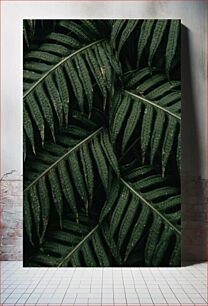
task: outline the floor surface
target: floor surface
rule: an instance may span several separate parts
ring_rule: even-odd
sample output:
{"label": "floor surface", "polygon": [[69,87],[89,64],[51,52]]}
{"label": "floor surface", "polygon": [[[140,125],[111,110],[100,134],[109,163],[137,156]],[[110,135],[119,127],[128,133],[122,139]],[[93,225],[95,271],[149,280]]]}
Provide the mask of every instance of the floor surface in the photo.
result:
{"label": "floor surface", "polygon": [[207,263],[200,264],[179,268],[93,268],[22,268],[22,262],[1,262],[1,298],[0,305],[13,305],[17,304],[26,305],[94,305],[156,305],[207,305]]}

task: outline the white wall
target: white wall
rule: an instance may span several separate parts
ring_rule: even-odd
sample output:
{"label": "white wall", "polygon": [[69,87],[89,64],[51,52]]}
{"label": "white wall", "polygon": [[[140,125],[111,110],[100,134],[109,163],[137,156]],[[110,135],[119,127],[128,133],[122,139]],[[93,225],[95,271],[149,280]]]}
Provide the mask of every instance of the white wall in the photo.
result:
{"label": "white wall", "polygon": [[[207,99],[205,95],[205,68],[207,64],[205,58],[205,2],[201,1],[116,1],[64,1],[53,1],[49,2],[39,1],[34,2],[26,1],[2,1],[2,36],[1,34],[2,61],[1,124],[1,132],[2,136],[1,147],[1,162],[2,166],[1,177],[5,174],[11,172],[7,178],[12,180],[19,177],[22,173],[22,19],[48,18],[52,19],[63,18],[69,19],[72,18],[138,18],[142,19],[149,18],[177,18],[182,20],[182,24],[186,26],[188,35],[188,45],[183,45],[183,39],[182,38],[183,56],[188,66],[181,70],[186,93],[184,97],[186,101],[183,101],[183,122],[182,126],[183,138],[183,170],[185,175],[199,176],[203,178],[208,178],[207,166],[205,161],[206,157],[206,141],[207,137],[206,133],[207,107]],[[188,63],[186,55],[190,54],[190,62]]]}

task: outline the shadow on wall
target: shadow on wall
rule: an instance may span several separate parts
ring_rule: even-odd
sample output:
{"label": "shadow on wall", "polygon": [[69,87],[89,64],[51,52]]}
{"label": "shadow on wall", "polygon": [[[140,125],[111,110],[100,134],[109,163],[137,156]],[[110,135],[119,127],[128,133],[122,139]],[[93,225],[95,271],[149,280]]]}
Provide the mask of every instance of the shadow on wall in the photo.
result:
{"label": "shadow on wall", "polygon": [[197,97],[193,93],[193,72],[191,68],[189,38],[189,29],[182,25],[181,34],[181,61],[182,65],[181,69],[182,85],[182,140],[182,175],[181,179],[182,189],[182,241],[181,245],[182,257],[182,266],[192,263],[208,260],[207,243],[207,236],[208,229],[206,217],[207,206],[206,191],[208,189],[206,180],[201,179],[199,175],[200,163],[202,162],[199,145],[199,134],[198,125],[196,117],[196,108],[198,103],[204,103],[204,101],[197,101]]}

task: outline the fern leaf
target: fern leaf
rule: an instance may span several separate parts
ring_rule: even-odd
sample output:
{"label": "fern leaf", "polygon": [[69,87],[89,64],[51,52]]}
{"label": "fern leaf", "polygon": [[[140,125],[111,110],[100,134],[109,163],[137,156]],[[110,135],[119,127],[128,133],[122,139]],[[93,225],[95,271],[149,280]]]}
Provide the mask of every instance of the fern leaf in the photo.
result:
{"label": "fern leaf", "polygon": [[113,181],[111,187],[108,197],[108,198],[101,211],[99,220],[101,223],[104,219],[109,213],[112,209],[115,204],[115,202],[119,194],[120,188],[119,184],[117,182]]}
{"label": "fern leaf", "polygon": [[133,224],[133,220],[137,212],[138,208],[138,199],[134,196],[133,196],[130,203],[129,204],[124,217],[122,221],[122,223],[119,230],[118,239],[118,247],[120,251],[121,249],[121,248],[124,242],[127,237],[128,232],[129,233],[131,225]]}
{"label": "fern leaf", "polygon": [[26,108],[24,107],[23,121],[25,134],[26,134],[29,140],[32,147],[32,149],[35,155],[35,151],[34,134],[32,124],[32,123],[28,114],[28,112]]}
{"label": "fern leaf", "polygon": [[32,95],[30,95],[30,96],[26,98],[26,103],[30,112],[31,116],[36,124],[39,131],[42,143],[43,145],[44,141],[44,119],[42,115],[41,111],[37,102],[34,96]]}
{"label": "fern leaf", "polygon": [[174,196],[173,196],[164,201],[156,203],[155,202],[155,207],[161,212],[165,212],[177,209],[179,206],[180,208],[181,197],[180,195],[176,195]]}
{"label": "fern leaf", "polygon": [[46,79],[45,80],[46,88],[48,92],[48,95],[51,101],[57,115],[57,117],[60,123],[60,126],[64,125],[63,124],[63,119],[62,102],[60,96],[53,79],[51,75],[48,75]]}
{"label": "fern leaf", "polygon": [[164,182],[165,182],[163,178],[162,179],[160,175],[149,175],[148,177],[142,178],[138,181],[132,184],[136,190],[141,190],[139,191],[143,192],[143,189],[151,187],[151,189],[155,188],[155,186],[160,187],[158,186],[163,186]]}
{"label": "fern leaf", "polygon": [[93,102],[93,87],[91,81],[91,77],[90,79],[89,73],[84,60],[82,57],[83,56],[78,56],[75,58],[75,62],[77,67],[80,80],[81,80],[88,103],[89,116],[91,115]]}
{"label": "fern leaf", "polygon": [[24,223],[24,227],[26,231],[29,241],[32,244],[30,245],[35,245],[33,244],[32,229],[33,229],[32,224],[32,218],[30,204],[28,197],[29,196],[27,192],[25,195],[24,193],[23,204],[23,211]]}
{"label": "fern leaf", "polygon": [[41,244],[44,238],[48,224],[49,219],[50,207],[50,200],[46,184],[45,178],[41,178],[38,183],[37,187],[40,201],[41,210],[42,228],[42,229],[40,237],[40,244]]}
{"label": "fern leaf", "polygon": [[116,263],[120,266],[122,266],[122,259],[117,247],[114,241],[111,239],[109,231],[109,227],[107,223],[105,222],[103,222],[101,226],[102,232],[105,238],[106,243],[110,249],[113,256],[116,261]]}
{"label": "fern leaf", "polygon": [[173,236],[173,230],[170,228],[166,226],[161,236],[161,238],[159,242],[156,247],[155,252],[155,254],[153,260],[153,265],[155,266],[159,266],[163,259],[164,254],[165,254],[168,249],[169,245],[169,242]]}
{"label": "fern leaf", "polygon": [[145,93],[146,91],[151,89],[152,87],[157,85],[161,82],[166,80],[165,76],[161,74],[156,74],[152,76],[146,80],[138,86],[137,87],[138,92],[139,92],[145,95]]}
{"label": "fern leaf", "polygon": [[47,38],[49,41],[53,41],[57,43],[60,43],[71,49],[76,49],[81,48],[82,44],[81,42],[80,42],[76,39],[68,35],[66,35],[62,33],[58,33],[52,32],[47,37]]}
{"label": "fern leaf", "polygon": [[109,257],[106,251],[102,241],[101,238],[100,232],[95,232],[93,236],[92,237],[92,243],[96,252],[96,256],[98,260],[100,268],[101,267],[110,267],[111,265],[110,260],[109,262]]}
{"label": "fern leaf", "polygon": [[164,198],[166,198],[177,194],[178,192],[178,188],[176,187],[165,187],[167,186],[163,187],[147,192],[144,193],[145,198],[149,201],[157,201],[163,197]]}
{"label": "fern leaf", "polygon": [[91,143],[91,150],[96,163],[100,178],[104,187],[107,193],[108,189],[108,167],[106,163],[106,160],[104,156],[102,148],[98,140],[98,138],[95,138]]}
{"label": "fern leaf", "polygon": [[43,88],[41,84],[40,85],[36,87],[35,92],[37,98],[39,103],[40,103],[41,108],[44,115],[44,117],[50,129],[51,133],[53,137],[53,139],[55,139],[54,130],[53,113],[51,106],[51,105],[47,96],[45,93]]}
{"label": "fern leaf", "polygon": [[123,213],[126,209],[126,206],[128,202],[129,193],[127,189],[125,188],[124,188],[118,200],[118,202],[111,218],[110,228],[109,230],[110,238],[111,236],[113,240],[113,237],[121,220]]}
{"label": "fern leaf", "polygon": [[108,132],[105,130],[104,130],[101,135],[100,140],[101,138],[101,144],[102,148],[105,153],[105,155],[109,162],[112,168],[115,172],[118,177],[119,177],[120,173],[117,159],[112,147],[112,145],[109,138]]}
{"label": "fern leaf", "polygon": [[152,126],[154,111],[152,107],[148,105],[145,109],[144,114],[142,125],[141,136],[141,147],[142,161],[144,164],[145,160],[145,157],[150,140],[151,136]]}
{"label": "fern leaf", "polygon": [[175,55],[178,44],[178,40],[180,32],[180,21],[178,20],[171,20],[170,22],[170,26],[168,38],[166,49],[166,62],[165,64],[166,68],[166,72],[169,79],[170,69],[171,71],[171,65]]}
{"label": "fern leaf", "polygon": [[109,44],[105,44],[105,46],[106,54],[110,63],[113,68],[113,69],[118,76],[121,77],[122,73],[122,68],[121,64],[118,59],[117,53],[115,54],[112,50],[112,49]]}
{"label": "fern leaf", "polygon": [[153,220],[148,237],[145,248],[145,262],[147,266],[152,266],[152,261],[155,253],[155,249],[157,245],[159,239],[163,224],[162,225],[162,220],[158,218],[153,214]]}
{"label": "fern leaf", "polygon": [[[172,90],[180,85],[182,83],[179,81],[177,81],[172,84],[171,84],[168,82],[166,82],[156,88],[155,88],[149,92],[146,96],[147,98],[151,100],[156,100],[157,98],[157,100],[162,96],[167,93],[168,93]],[[160,104],[160,99],[159,102]]]}
{"label": "fern leaf", "polygon": [[140,117],[140,114],[142,109],[141,104],[137,103],[133,103],[131,111],[128,118],[126,126],[124,132],[122,143],[122,151],[124,152],[125,149],[127,145],[130,138],[134,131]]}
{"label": "fern leaf", "polygon": [[94,37],[99,36],[100,34],[100,33],[98,29],[93,20],[85,20],[87,19],[81,21],[86,28],[87,29],[91,32]]}
{"label": "fern leaf", "polygon": [[141,31],[138,42],[137,51],[138,49],[137,56],[137,67],[139,67],[140,63],[140,59],[143,52],[147,44],[151,34],[152,29],[154,24],[154,20],[144,20],[141,27]]}
{"label": "fern leaf", "polygon": [[65,66],[66,69],[72,84],[73,90],[78,102],[79,106],[81,112],[84,112],[84,99],[83,88],[81,84],[81,81],[79,77],[72,61],[68,61]]}
{"label": "fern leaf", "polygon": [[60,58],[60,57],[51,53],[42,51],[38,51],[34,50],[36,51],[32,51],[26,54],[25,58],[28,60],[40,60],[45,62],[49,64],[54,64],[58,62]]}
{"label": "fern leaf", "polygon": [[59,217],[60,228],[61,227],[62,227],[63,206],[63,201],[61,192],[61,187],[57,177],[55,169],[51,169],[48,174],[48,177],[52,194],[53,201],[55,205],[56,210]]}
{"label": "fern leaf", "polygon": [[135,28],[138,22],[138,20],[128,20],[126,26],[123,31],[121,35],[121,37],[119,41],[118,50],[118,54],[119,54],[124,44],[128,38]]}
{"label": "fern leaf", "polygon": [[54,43],[42,43],[44,44],[40,45],[39,50],[41,51],[50,52],[48,53],[53,53],[58,56],[64,56],[68,54],[69,50],[69,49],[62,45]]}
{"label": "fern leaf", "polygon": [[35,225],[37,236],[39,240],[40,236],[40,204],[38,195],[37,190],[35,186],[34,185],[32,189],[31,187],[29,194],[30,196],[30,200],[33,213],[33,217]]}
{"label": "fern leaf", "polygon": [[146,77],[150,75],[150,68],[148,67],[144,67],[146,68],[135,70],[137,71],[131,72],[129,73],[124,76],[125,88],[127,89],[131,89],[135,87],[136,85],[138,86],[141,81]]}
{"label": "fern leaf", "polygon": [[176,240],[175,246],[170,259],[169,264],[169,265],[174,267],[177,266],[181,259],[181,246],[180,241],[181,243],[180,236],[179,238],[177,235]]}
{"label": "fern leaf", "polygon": [[113,121],[111,133],[112,142],[115,143],[117,137],[121,129],[128,110],[130,105],[130,98],[127,96],[126,95],[122,101],[121,101],[120,105],[119,105],[114,118]]}
{"label": "fern leaf", "polygon": [[121,29],[126,21],[127,20],[116,20],[113,24],[111,35],[111,44],[114,48],[115,46],[116,40],[118,35],[121,30]]}
{"label": "fern leaf", "polygon": [[104,97],[104,103],[103,108],[105,111],[105,102],[107,95],[107,93],[104,81],[102,74],[102,66],[101,62],[98,62],[94,59],[96,59],[95,55],[93,51],[88,49],[86,52],[86,57],[88,64],[90,67],[92,74],[93,74],[96,81]]}
{"label": "fern leaf", "polygon": [[61,161],[58,168],[59,176],[59,181],[60,179],[62,189],[66,199],[70,207],[74,213],[76,220],[78,217],[78,212],[76,204],[74,192],[69,174],[67,170],[67,166],[65,161]]}
{"label": "fern leaf", "polygon": [[95,49],[97,58],[101,60],[102,64],[102,74],[105,76],[106,80],[106,85],[108,89],[109,90],[110,90],[113,82],[113,72],[111,66],[109,64],[109,60],[106,53],[107,53],[106,48],[106,44],[101,44],[95,47]]}
{"label": "fern leaf", "polygon": [[128,170],[128,168],[127,166],[127,171],[124,173],[123,174],[126,180],[129,181],[134,181],[135,179],[139,180],[137,179],[143,179],[141,178],[147,177],[147,176],[152,174],[152,167],[149,165],[145,165],[137,168],[132,169],[134,170]]}
{"label": "fern leaf", "polygon": [[55,71],[55,79],[57,84],[57,88],[59,93],[62,104],[65,122],[66,124],[68,123],[69,107],[69,95],[68,88],[66,80],[64,76],[64,72],[62,68],[60,67],[58,67]]}
{"label": "fern leaf", "polygon": [[168,93],[163,97],[159,99],[159,102],[161,107],[165,107],[172,104],[174,102],[180,101],[181,99],[181,94],[182,93],[178,92],[173,91],[173,92]]}
{"label": "fern leaf", "polygon": [[162,154],[162,170],[163,176],[164,176],[167,163],[170,157],[172,151],[173,143],[174,145],[175,136],[177,129],[178,123],[176,119],[172,117],[173,118],[170,118],[168,122],[168,126],[166,132],[163,145]]}
{"label": "fern leaf", "polygon": [[155,124],[154,122],[154,127],[151,139],[151,163],[153,163],[156,153],[158,152],[161,141],[161,137],[162,138],[165,121],[165,113],[160,110],[159,109],[156,115]]}
{"label": "fern leaf", "polygon": [[147,226],[148,219],[150,215],[149,213],[149,209],[148,208],[143,206],[142,209],[142,210],[132,232],[129,242],[127,245],[124,261],[127,261],[129,255],[135,246],[138,241],[139,241],[143,234],[143,232]]}
{"label": "fern leaf", "polygon": [[73,21],[69,20],[64,20],[59,23],[59,26],[68,30],[69,32],[70,30],[70,34],[73,33],[78,39],[87,43],[89,43],[91,41],[91,37],[89,37],[89,32],[86,32],[84,27]]}
{"label": "fern leaf", "polygon": [[151,40],[150,49],[148,60],[149,66],[151,66],[153,58],[160,44],[166,28],[168,21],[169,20],[158,20],[156,23],[152,38]]}
{"label": "fern leaf", "polygon": [[91,159],[89,149],[87,145],[86,145],[81,148],[80,153],[81,160],[84,173],[85,182],[87,187],[87,189],[89,196],[89,202],[91,203],[93,195],[94,183],[94,176],[92,160]]}
{"label": "fern leaf", "polygon": [[75,152],[73,152],[70,154],[70,158],[68,158],[68,162],[70,167],[71,173],[78,192],[82,200],[86,201],[87,195],[85,183],[83,179],[83,174],[82,174],[80,166],[78,161],[78,157]]}

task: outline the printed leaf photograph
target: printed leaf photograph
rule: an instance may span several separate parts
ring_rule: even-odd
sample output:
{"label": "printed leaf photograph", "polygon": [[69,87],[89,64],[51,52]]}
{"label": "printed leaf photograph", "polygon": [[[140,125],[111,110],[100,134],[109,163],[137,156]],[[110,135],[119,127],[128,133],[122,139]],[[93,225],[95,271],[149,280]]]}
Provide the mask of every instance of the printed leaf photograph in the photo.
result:
{"label": "printed leaf photograph", "polygon": [[24,197],[23,202],[24,222],[23,263],[25,267],[176,267],[181,265],[181,71],[180,49],[181,21],[176,19],[84,20],[28,20],[23,20],[23,105]]}

